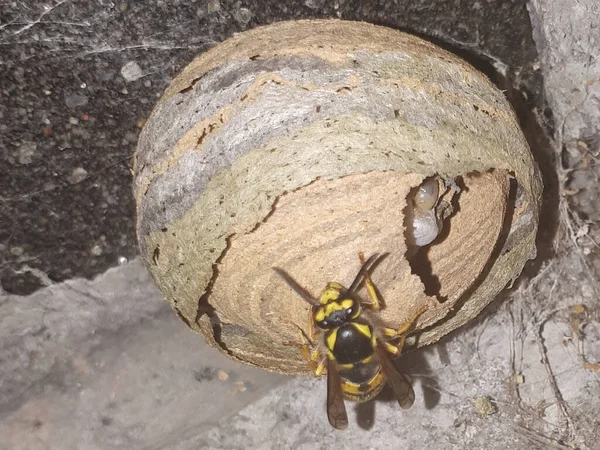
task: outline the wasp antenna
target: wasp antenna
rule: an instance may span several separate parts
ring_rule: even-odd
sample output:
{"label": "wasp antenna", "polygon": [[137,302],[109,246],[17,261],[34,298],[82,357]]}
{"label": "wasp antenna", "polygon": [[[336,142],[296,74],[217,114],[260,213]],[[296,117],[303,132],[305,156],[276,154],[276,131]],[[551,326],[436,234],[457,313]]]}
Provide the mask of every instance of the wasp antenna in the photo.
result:
{"label": "wasp antenna", "polygon": [[381,260],[389,255],[387,252],[381,255],[374,254],[365,261],[355,278],[353,282],[347,292],[354,292],[358,287],[363,280],[364,276],[368,273],[371,268]]}
{"label": "wasp antenna", "polygon": [[316,306],[320,304],[318,300],[314,298],[311,294],[292,278],[288,273],[283,270],[279,268],[274,267],[273,270],[284,279],[285,282],[299,295],[308,303],[313,306]]}

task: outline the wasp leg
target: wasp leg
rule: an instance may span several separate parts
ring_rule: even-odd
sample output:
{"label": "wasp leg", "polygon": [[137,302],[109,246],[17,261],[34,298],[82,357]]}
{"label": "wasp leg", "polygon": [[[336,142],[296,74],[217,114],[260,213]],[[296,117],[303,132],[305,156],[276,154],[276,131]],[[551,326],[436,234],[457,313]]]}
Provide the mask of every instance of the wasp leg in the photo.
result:
{"label": "wasp leg", "polygon": [[[363,301],[362,306],[372,311],[376,311],[380,310],[381,306],[381,302],[377,293],[377,291],[370,277],[369,271],[367,270],[364,277],[366,289],[371,300],[370,304]],[[359,256],[361,264],[365,263],[364,253],[359,252]]]}
{"label": "wasp leg", "polygon": [[314,318],[313,314],[312,309],[307,310],[309,314],[308,323],[308,339],[314,346],[314,342],[318,336],[318,332],[315,326]]}
{"label": "wasp leg", "polygon": [[325,368],[328,359],[324,356],[315,343],[318,334],[315,329],[311,313],[308,329],[310,338],[298,325],[291,323],[298,328],[301,336],[302,343],[290,342],[285,342],[284,345],[293,346],[299,349],[305,359],[308,363],[315,377],[321,376]]}
{"label": "wasp leg", "polygon": [[[283,344],[296,347],[301,351],[302,355],[309,364],[309,366],[315,377],[321,376],[325,368],[327,361],[327,359],[318,348],[314,348],[312,343],[305,343],[307,342],[301,344],[293,342],[287,342]],[[303,338],[305,333],[302,333]]]}
{"label": "wasp leg", "polygon": [[300,344],[294,343],[289,344],[292,345],[300,349],[303,356],[308,363],[315,377],[321,376],[323,372],[326,364],[326,359],[318,348],[313,348],[310,344],[306,343]]}
{"label": "wasp leg", "polygon": [[387,350],[391,353],[398,356],[401,352],[406,338],[406,335],[410,328],[414,325],[417,320],[428,308],[427,306],[421,308],[405,323],[398,329],[384,328],[384,334],[386,337],[395,338],[400,337],[399,341],[394,345],[388,342],[384,342],[383,344]]}
{"label": "wasp leg", "polygon": [[327,359],[322,353],[319,349],[315,349],[311,348],[310,344],[304,343],[305,344],[289,343],[285,343],[288,345],[294,346],[300,349],[303,356],[309,364],[309,366],[315,377],[319,377],[323,374],[327,361]]}
{"label": "wasp leg", "polygon": [[314,376],[317,377],[321,376],[323,372],[326,365],[327,359],[318,348],[311,347],[311,344],[303,343],[305,344],[300,344],[300,349],[304,357],[308,362]]}
{"label": "wasp leg", "polygon": [[313,370],[313,374],[316,378],[321,376],[323,372],[327,362],[327,358],[321,358],[319,362],[315,365],[314,363],[317,361],[312,361],[310,364],[311,370]]}
{"label": "wasp leg", "polygon": [[302,331],[302,338],[309,342],[302,345],[306,350],[302,350],[304,355],[312,369],[315,376],[320,376],[323,372],[326,362],[326,358],[322,357],[321,353],[315,344],[315,342],[318,336],[318,332],[315,326],[312,310],[309,310],[308,329],[308,336],[305,336]]}

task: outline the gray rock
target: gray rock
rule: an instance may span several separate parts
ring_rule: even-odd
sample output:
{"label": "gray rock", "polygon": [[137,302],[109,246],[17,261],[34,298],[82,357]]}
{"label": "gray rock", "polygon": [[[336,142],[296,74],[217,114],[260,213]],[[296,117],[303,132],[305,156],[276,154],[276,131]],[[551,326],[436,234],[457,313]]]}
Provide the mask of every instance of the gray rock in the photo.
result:
{"label": "gray rock", "polygon": [[17,154],[17,159],[18,163],[24,165],[28,165],[32,163],[37,150],[37,144],[32,142],[24,142],[18,147]]}
{"label": "gray rock", "polygon": [[69,108],[74,109],[78,107],[87,105],[89,98],[86,96],[81,94],[75,93],[66,96],[65,101],[66,104]]}
{"label": "gray rock", "polygon": [[124,79],[128,82],[132,82],[137,80],[143,76],[142,70],[138,64],[134,61],[130,61],[122,67],[120,72]]}

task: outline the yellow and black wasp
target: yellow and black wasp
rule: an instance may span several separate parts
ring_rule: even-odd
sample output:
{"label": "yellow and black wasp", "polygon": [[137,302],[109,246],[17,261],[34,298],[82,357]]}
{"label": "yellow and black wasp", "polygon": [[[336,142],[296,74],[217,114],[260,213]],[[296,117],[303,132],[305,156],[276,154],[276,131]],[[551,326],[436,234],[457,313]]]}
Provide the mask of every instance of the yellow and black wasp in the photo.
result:
{"label": "yellow and black wasp", "polygon": [[[344,399],[357,402],[364,402],[370,400],[380,392],[386,382],[390,385],[401,408],[406,409],[411,407],[415,399],[414,391],[407,376],[397,371],[391,357],[401,353],[407,333],[419,317],[428,308],[422,308],[407,322],[398,329],[388,328],[378,324],[377,318],[372,313],[380,310],[381,304],[378,293],[370,277],[370,270],[380,259],[376,253],[366,261],[361,252],[360,257],[362,266],[348,289],[336,282],[329,282],[321,293],[318,300],[283,270],[275,268],[276,272],[289,284],[292,289],[311,305],[308,333],[302,332],[304,344],[294,344],[301,349],[303,355],[307,360],[315,376],[321,376],[326,367],[328,380],[327,403],[327,413],[330,424],[337,429],[344,429],[349,425]],[[364,282],[371,302],[365,302],[357,293],[358,288]],[[389,342],[398,339],[395,344]]]}

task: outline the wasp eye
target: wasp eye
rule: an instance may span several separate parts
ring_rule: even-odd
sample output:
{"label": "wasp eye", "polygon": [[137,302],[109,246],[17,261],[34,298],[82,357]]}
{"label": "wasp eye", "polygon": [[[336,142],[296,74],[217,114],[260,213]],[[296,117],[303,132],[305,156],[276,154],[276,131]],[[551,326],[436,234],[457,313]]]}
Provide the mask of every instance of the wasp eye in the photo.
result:
{"label": "wasp eye", "polygon": [[328,324],[327,320],[323,320],[321,323],[321,325],[324,329],[325,328],[329,325]]}
{"label": "wasp eye", "polygon": [[346,315],[349,317],[353,315],[355,311],[354,307],[351,307],[346,310]]}

